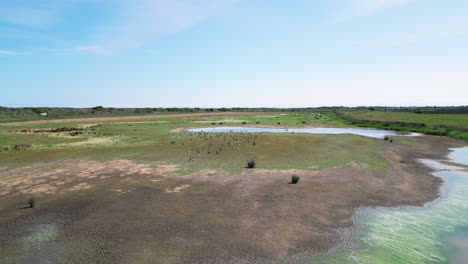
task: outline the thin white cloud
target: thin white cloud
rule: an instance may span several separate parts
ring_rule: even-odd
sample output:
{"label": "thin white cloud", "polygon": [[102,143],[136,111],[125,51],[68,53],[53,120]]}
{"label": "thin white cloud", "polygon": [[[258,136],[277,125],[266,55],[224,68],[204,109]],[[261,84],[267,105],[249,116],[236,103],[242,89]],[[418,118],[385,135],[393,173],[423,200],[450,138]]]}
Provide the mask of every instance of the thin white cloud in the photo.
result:
{"label": "thin white cloud", "polygon": [[339,46],[362,46],[372,48],[389,48],[407,45],[418,42],[425,42],[457,37],[459,36],[468,35],[468,19],[456,19],[438,25],[424,28],[413,28],[411,33],[401,33],[383,36],[377,38],[373,36],[371,39],[361,40],[346,43]]}
{"label": "thin white cloud", "polygon": [[107,54],[100,46],[94,45],[90,45],[86,46],[75,46],[71,48],[41,48],[42,51],[44,51],[52,53],[56,55],[72,55],[80,53],[104,54]]}
{"label": "thin white cloud", "polygon": [[[56,38],[55,42],[62,43],[62,48],[58,47],[43,49],[58,54],[69,54],[86,53],[102,55],[116,54],[123,51],[141,47],[163,36],[179,33],[229,8],[241,0],[105,0],[42,0],[38,1],[13,1],[0,5],[0,23],[14,25],[14,27],[3,26],[5,30],[0,31],[0,37],[13,38],[30,38],[31,30],[35,34],[42,31],[45,35],[55,25],[68,22],[67,17],[74,8],[79,6],[97,10],[89,13],[94,15],[105,11],[106,19],[96,18],[101,24],[84,24],[87,34],[82,42],[73,44],[64,44],[65,40]],[[91,20],[97,17],[90,17]]]}
{"label": "thin white cloud", "polygon": [[234,5],[239,0],[137,0],[129,2],[123,6],[122,13],[118,16],[124,18],[101,34],[94,43],[89,43],[71,48],[77,52],[87,52],[97,54],[114,54],[126,50],[140,47],[153,41],[159,37],[180,32],[185,30],[213,16]]}
{"label": "thin white cloud", "polygon": [[358,14],[364,15],[395,6],[407,4],[410,0],[352,0],[352,6],[354,9],[354,11],[358,12]]}
{"label": "thin white cloud", "polygon": [[86,46],[76,46],[69,50],[71,52],[85,52],[98,54],[102,53],[106,53],[105,52],[100,46],[96,45],[88,45]]}
{"label": "thin white cloud", "polygon": [[360,17],[372,15],[387,9],[408,4],[411,0],[344,0],[342,3],[343,9],[338,15],[333,17],[329,22],[334,23],[338,23],[348,21]]}
{"label": "thin white cloud", "polygon": [[20,1],[3,1],[0,7],[0,22],[36,29],[46,29],[63,21],[68,11],[75,7],[77,3],[82,3],[96,0],[36,0],[32,1],[24,0]]}
{"label": "thin white cloud", "polygon": [[12,24],[35,28],[45,28],[61,21],[60,16],[53,11],[49,10],[44,10],[31,8],[19,7],[14,7],[10,8],[0,8],[0,21],[3,21]]}
{"label": "thin white cloud", "polygon": [[27,53],[13,51],[9,50],[0,50],[0,56],[11,56],[20,55],[24,55]]}

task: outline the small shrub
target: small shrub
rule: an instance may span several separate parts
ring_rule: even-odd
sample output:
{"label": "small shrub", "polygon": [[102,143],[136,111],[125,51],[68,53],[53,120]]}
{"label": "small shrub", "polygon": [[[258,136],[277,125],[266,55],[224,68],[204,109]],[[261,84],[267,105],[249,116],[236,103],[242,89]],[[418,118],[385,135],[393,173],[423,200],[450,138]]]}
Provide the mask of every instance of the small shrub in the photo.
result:
{"label": "small shrub", "polygon": [[387,135],[386,137],[385,135],[384,140],[388,140],[389,139]]}
{"label": "small shrub", "polygon": [[256,120],[256,124],[259,124],[261,122],[257,121]]}
{"label": "small shrub", "polygon": [[242,124],[246,124],[246,122],[242,122]]}
{"label": "small shrub", "polygon": [[211,123],[211,125],[215,125],[217,123]]}
{"label": "small shrub", "polygon": [[276,124],[280,125],[282,123],[279,122]]}
{"label": "small shrub", "polygon": [[219,122],[219,125],[223,125],[223,122]]}
{"label": "small shrub", "polygon": [[390,139],[389,142],[393,142],[393,139]]}
{"label": "small shrub", "polygon": [[306,121],[302,121],[302,124],[306,124]]}
{"label": "small shrub", "polygon": [[291,179],[291,183],[293,184],[297,184],[298,180],[299,182],[300,177],[297,175],[292,175]]}
{"label": "small shrub", "polygon": [[33,208],[35,204],[35,199],[32,197],[27,200],[29,201],[27,201],[31,209],[32,208]]}
{"label": "small shrub", "polygon": [[249,168],[255,168],[256,162],[252,159],[251,159],[247,161],[247,168],[251,169]]}

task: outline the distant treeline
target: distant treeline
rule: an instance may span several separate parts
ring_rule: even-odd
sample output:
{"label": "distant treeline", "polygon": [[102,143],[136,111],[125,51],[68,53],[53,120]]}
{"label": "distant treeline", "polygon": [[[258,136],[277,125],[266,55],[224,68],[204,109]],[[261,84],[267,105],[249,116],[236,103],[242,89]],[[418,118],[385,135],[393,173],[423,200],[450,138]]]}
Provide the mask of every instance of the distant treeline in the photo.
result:
{"label": "distant treeline", "polygon": [[254,108],[240,107],[236,107],[228,108],[224,107],[218,108],[206,108],[174,107],[165,108],[161,107],[153,108],[148,107],[144,108],[119,108],[98,106],[90,108],[75,108],[53,107],[26,107],[20,108],[0,107],[0,113],[10,113],[14,112],[19,113],[36,113],[34,114],[46,113],[50,114],[54,112],[58,112],[63,113],[67,112],[72,113],[127,113],[137,113],[172,112],[181,112],[185,113],[202,112],[275,112],[280,111],[287,112],[292,111],[296,112],[319,111],[347,110],[396,111],[422,113],[461,113],[463,114],[468,113],[468,105],[466,106],[427,106],[423,107],[409,106],[396,107],[384,106],[361,106],[355,107],[333,106],[310,107],[300,108],[283,108],[261,107]]}
{"label": "distant treeline", "polygon": [[436,107],[432,106],[422,107],[384,107],[386,106],[358,107],[328,106],[316,107],[294,108],[283,108],[261,107],[256,108],[240,107],[235,107],[229,108],[225,107],[217,108],[211,108],[169,107],[165,108],[161,107],[131,108],[121,108],[97,106],[89,108],[44,107],[24,107],[20,108],[0,107],[0,122],[24,121],[50,119],[76,118],[97,117],[111,117],[140,115],[163,114],[186,113],[234,112],[327,112],[336,111],[343,112],[364,110],[373,111],[399,111],[430,114],[434,113],[455,114],[468,114],[468,106],[456,106]]}

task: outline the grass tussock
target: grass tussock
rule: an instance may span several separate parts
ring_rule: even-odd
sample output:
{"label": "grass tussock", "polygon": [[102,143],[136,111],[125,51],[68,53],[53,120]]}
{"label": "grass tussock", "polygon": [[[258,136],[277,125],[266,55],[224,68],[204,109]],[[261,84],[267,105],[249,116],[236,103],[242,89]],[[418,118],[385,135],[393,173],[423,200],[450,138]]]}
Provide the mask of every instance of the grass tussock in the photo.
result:
{"label": "grass tussock", "polygon": [[254,168],[255,168],[256,164],[255,160],[251,159],[250,158],[247,162],[247,168],[251,169]]}
{"label": "grass tussock", "polygon": [[297,184],[300,178],[298,175],[292,175],[291,179],[291,183],[293,184]]}
{"label": "grass tussock", "polygon": [[29,205],[30,208],[33,208],[34,207],[36,202],[34,197],[30,197],[27,201]]}

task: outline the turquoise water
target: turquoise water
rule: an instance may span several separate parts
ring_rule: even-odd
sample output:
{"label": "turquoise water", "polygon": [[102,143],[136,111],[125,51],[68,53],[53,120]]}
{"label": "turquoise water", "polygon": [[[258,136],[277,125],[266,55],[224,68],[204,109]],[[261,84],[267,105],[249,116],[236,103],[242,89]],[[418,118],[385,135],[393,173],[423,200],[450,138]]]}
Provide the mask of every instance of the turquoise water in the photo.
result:
{"label": "turquoise water", "polygon": [[[468,165],[468,148],[453,149],[447,160],[420,160],[420,162],[434,169],[434,175],[443,178],[445,182],[442,198],[422,208],[411,207],[407,208],[378,209],[370,208],[361,209],[355,220],[360,226],[354,235],[354,241],[345,245],[341,245],[342,249],[337,249],[331,254],[324,256],[317,256],[305,263],[363,263],[367,264],[390,263],[468,263],[468,170],[462,166],[457,166],[452,163]],[[393,131],[366,129],[323,128],[299,129],[256,128],[251,127],[214,127],[187,130],[191,132],[258,132],[281,133],[293,132],[298,133],[329,134],[344,134],[348,133],[377,138],[382,138],[386,135],[399,135]]]}
{"label": "turquoise water", "polygon": [[[445,179],[444,194],[442,198],[422,208],[378,209],[363,209],[358,215],[356,219],[366,229],[356,236],[355,248],[338,250],[330,256],[320,257],[312,262],[327,263],[468,263],[468,171],[460,167],[446,164],[442,161],[420,160],[427,165],[437,170],[434,174]],[[457,149],[450,155],[451,161],[468,165],[468,148]]]}
{"label": "turquoise water", "polygon": [[452,149],[453,151],[449,156],[454,162],[462,164],[468,165],[468,146],[467,148],[453,149]]}
{"label": "turquoise water", "polygon": [[[187,129],[188,132],[206,132],[213,133],[217,132],[222,133],[236,132],[249,133],[256,133],[260,132],[273,133],[297,133],[320,134],[352,134],[376,138],[384,138],[384,136],[399,136],[404,135],[394,131],[385,130],[369,129],[345,128],[296,128],[292,129],[282,128],[272,128],[250,127],[210,127],[208,128],[199,128]],[[406,135],[411,136],[420,135],[416,133],[412,133],[410,134],[405,134]]]}

